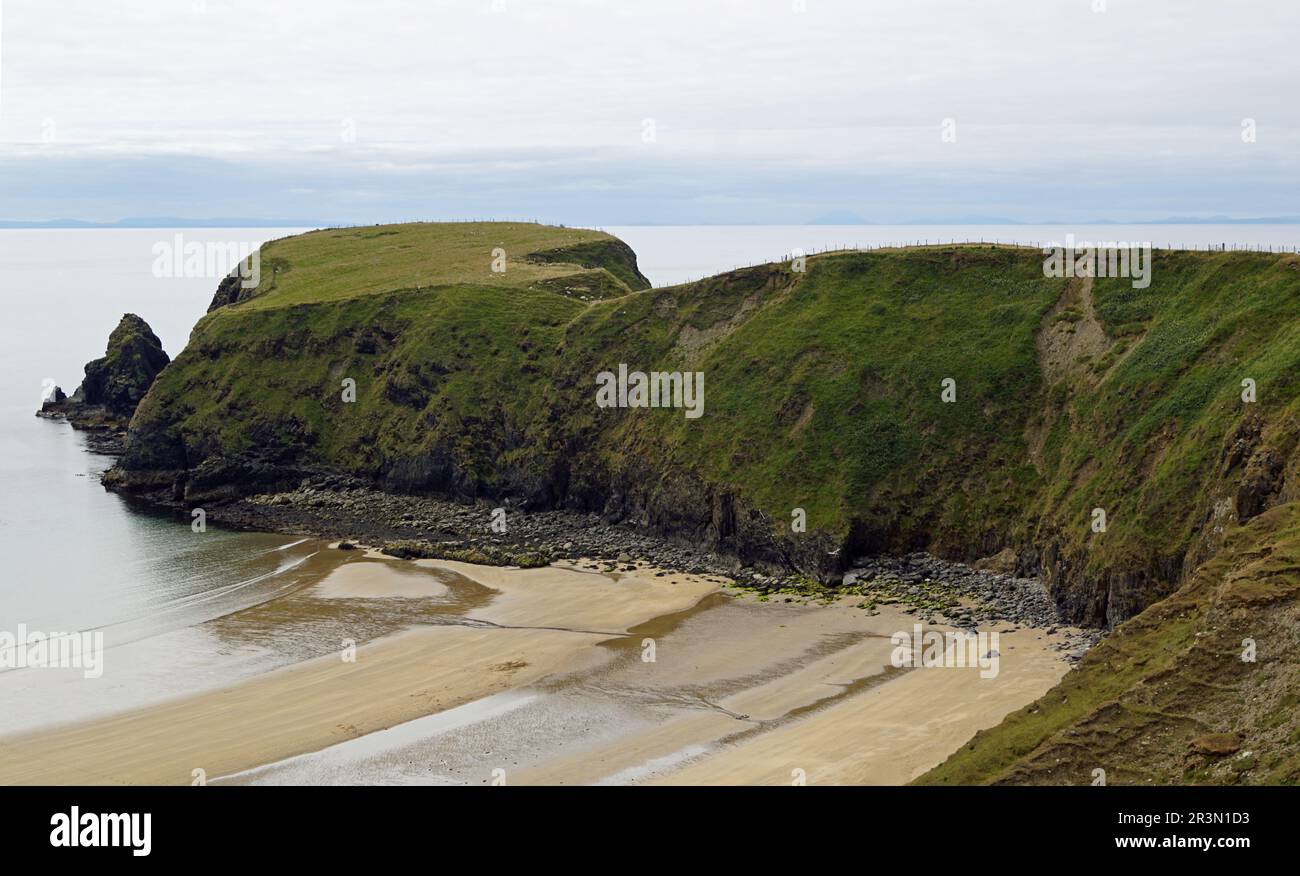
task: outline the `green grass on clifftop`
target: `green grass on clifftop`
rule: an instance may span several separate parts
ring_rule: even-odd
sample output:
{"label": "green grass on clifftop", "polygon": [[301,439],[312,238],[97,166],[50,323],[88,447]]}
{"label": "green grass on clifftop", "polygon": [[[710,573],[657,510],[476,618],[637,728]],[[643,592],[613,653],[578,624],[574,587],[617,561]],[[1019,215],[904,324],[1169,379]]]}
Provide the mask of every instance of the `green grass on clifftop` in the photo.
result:
{"label": "green grass on clifftop", "polygon": [[[261,274],[258,285],[238,307],[253,309],[325,302],[408,289],[452,285],[475,284],[501,288],[524,288],[568,278],[574,287],[617,288],[622,292],[645,287],[644,279],[612,252],[622,243],[602,232],[525,223],[494,222],[490,223],[424,223],[321,230],[266,243],[261,250]],[[504,271],[493,271],[497,249],[504,252]]]}

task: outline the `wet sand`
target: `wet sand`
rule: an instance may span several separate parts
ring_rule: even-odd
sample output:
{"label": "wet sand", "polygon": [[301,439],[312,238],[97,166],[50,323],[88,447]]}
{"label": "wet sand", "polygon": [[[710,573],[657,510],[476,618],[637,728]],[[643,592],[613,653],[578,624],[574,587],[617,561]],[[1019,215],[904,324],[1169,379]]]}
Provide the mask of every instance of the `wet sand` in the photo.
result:
{"label": "wet sand", "polygon": [[[558,568],[529,570],[489,570],[480,576],[499,585],[507,608],[498,615],[485,605],[466,616],[440,616],[441,624],[390,634],[356,648],[355,662],[344,662],[342,651],[272,671],[240,683],[90,721],[0,738],[0,784],[189,783],[198,768],[209,778],[233,773],[321,748],[528,683],[572,664],[598,642],[626,632],[618,623],[630,625],[691,606],[717,588],[715,582],[681,576],[617,582],[604,576]],[[345,575],[328,574],[318,588],[338,600],[338,587],[353,585],[356,595],[408,589],[412,565],[388,559],[343,567]],[[528,617],[554,619],[544,629],[527,626]],[[248,625],[243,612],[221,622]],[[613,611],[602,610],[605,598],[613,602]],[[636,598],[616,591],[631,586]],[[268,605],[250,611],[276,611]],[[440,570],[424,570],[432,578]]]}
{"label": "wet sand", "polygon": [[[978,668],[904,669],[891,666],[891,633],[910,630],[916,618],[894,609],[871,616],[844,601],[830,606],[773,606],[734,604],[717,608],[713,617],[699,616],[696,635],[666,636],[660,655],[680,643],[683,659],[653,671],[655,690],[685,692],[698,698],[700,706],[638,731],[623,731],[606,741],[519,770],[515,778],[519,784],[791,784],[799,769],[805,784],[903,784],[938,764],[972,735],[1046,692],[1069,668],[1049,647],[1054,638],[1034,629],[1002,634],[999,676],[981,679]],[[756,636],[745,622],[771,625]]]}
{"label": "wet sand", "polygon": [[230,685],[72,725],[0,738],[0,783],[190,783],[197,768],[211,781],[244,783],[615,784],[644,782],[789,784],[795,769],[803,770],[809,783],[900,783],[940,762],[974,733],[1046,691],[1067,669],[1040,630],[1003,635],[999,677],[980,680],[977,669],[896,669],[889,665],[891,632],[911,629],[914,617],[890,609],[873,616],[849,605],[762,604],[718,592],[720,579],[677,574],[656,576],[653,569],[610,574],[566,566],[518,570],[427,560],[406,563],[366,553],[342,563],[290,599],[292,612],[273,602],[220,621],[229,628],[269,635],[307,617],[337,622],[378,605],[423,625],[361,641],[352,664],[336,653],[309,659]]}

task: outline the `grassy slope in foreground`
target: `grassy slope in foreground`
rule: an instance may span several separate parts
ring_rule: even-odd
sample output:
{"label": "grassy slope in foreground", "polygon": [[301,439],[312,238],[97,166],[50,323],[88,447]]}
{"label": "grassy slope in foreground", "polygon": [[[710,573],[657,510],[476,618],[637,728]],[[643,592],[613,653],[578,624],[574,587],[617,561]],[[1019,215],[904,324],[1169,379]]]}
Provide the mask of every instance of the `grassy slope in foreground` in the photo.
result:
{"label": "grassy slope in foreground", "polygon": [[[1227,537],[1225,548],[1199,569],[1182,589],[1125,623],[1087,655],[1081,665],[1044,697],[1011,715],[998,727],[981,732],[941,765],[917,781],[921,784],[1030,783],[1093,785],[1095,769],[1103,769],[1108,784],[1235,783],[1292,784],[1300,783],[1300,662],[1295,635],[1300,612],[1300,503],[1293,502],[1266,512]],[[1255,645],[1254,661],[1243,660],[1247,639]]]}
{"label": "grassy slope in foreground", "polygon": [[[1080,284],[1043,277],[1039,252],[1002,247],[928,248],[821,256],[799,274],[783,264],[759,266],[668,289],[635,289],[624,281],[631,251],[605,234],[533,226],[419,225],[313,233],[267,244],[258,295],[208,314],[177,361],[160,376],[134,419],[132,446],[115,476],[131,488],[168,487],[190,502],[293,483],[293,465],[320,465],[349,470],[394,489],[512,498],[529,505],[596,510],[815,572],[834,566],[828,552],[920,548],[969,560],[1011,546],[1024,570],[1041,570],[1067,613],[1087,623],[1119,622],[1167,594],[1240,523],[1293,495],[1300,339],[1290,315],[1300,303],[1300,263],[1291,255],[1157,253],[1150,289],[1099,279],[1084,307]],[[597,410],[594,375],[622,362],[643,370],[696,370],[706,374],[705,416],[688,421],[679,410]],[[1047,367],[1043,345],[1045,337],[1064,338],[1069,367]],[[509,254],[506,274],[487,271],[496,245]],[[1258,403],[1241,403],[1241,378],[1257,380]],[[807,511],[808,534],[789,532],[793,508]],[[1108,531],[1091,533],[1091,510],[1107,509]],[[340,382],[357,380],[357,402],[341,402]],[[1094,342],[1075,351],[1065,340],[1087,330]],[[956,403],[940,400],[945,378],[956,380]]]}

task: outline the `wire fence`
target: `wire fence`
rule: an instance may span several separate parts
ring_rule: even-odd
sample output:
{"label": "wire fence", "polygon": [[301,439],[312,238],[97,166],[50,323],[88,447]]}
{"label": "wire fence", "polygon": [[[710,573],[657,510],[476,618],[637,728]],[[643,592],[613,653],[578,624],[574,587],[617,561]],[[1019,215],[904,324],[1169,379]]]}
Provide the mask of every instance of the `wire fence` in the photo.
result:
{"label": "wire fence", "polygon": [[[954,238],[946,241],[939,239],[922,239],[865,245],[832,245],[785,253],[779,258],[734,265],[700,277],[652,285],[654,289],[669,288],[699,281],[725,273],[792,262],[795,258],[927,247],[997,247],[1036,250],[1046,253],[1051,248],[1059,248],[1063,245],[1056,240],[1048,243],[993,239],[972,239],[959,240]],[[1204,243],[1181,244],[1177,246],[1151,246],[1152,252],[1234,252],[1281,255],[1300,254],[1300,246],[1294,245],[1210,242]],[[1085,249],[1104,250],[1148,246],[1145,242],[1125,243],[1121,246],[1077,241],[1071,246],[1075,252]]]}

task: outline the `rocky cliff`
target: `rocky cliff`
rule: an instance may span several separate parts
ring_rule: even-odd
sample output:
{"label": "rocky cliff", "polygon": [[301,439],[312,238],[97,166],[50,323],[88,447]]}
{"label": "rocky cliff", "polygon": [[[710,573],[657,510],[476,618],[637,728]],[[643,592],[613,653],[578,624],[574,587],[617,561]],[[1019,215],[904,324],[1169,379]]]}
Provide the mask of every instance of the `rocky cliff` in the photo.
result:
{"label": "rocky cliff", "polygon": [[[1295,496],[1298,339],[1291,316],[1300,300],[1300,260],[1285,254],[1157,252],[1147,288],[1119,278],[1091,282],[1043,277],[1041,252],[1005,247],[940,247],[834,254],[749,268],[669,289],[647,289],[627,246],[601,233],[523,225],[446,224],[332,230],[277,241],[263,249],[261,285],[233,300],[223,296],[141,402],[112,486],[176,503],[213,502],[291,487],[315,473],[338,472],[391,492],[487,499],[525,509],[565,509],[628,522],[760,562],[830,579],[858,554],[924,549],[960,561],[987,557],[1047,580],[1056,603],[1078,623],[1111,627],[1175,591],[1240,525]],[[693,420],[680,408],[600,407],[595,396],[600,373],[632,371],[704,375],[703,416]]]}

